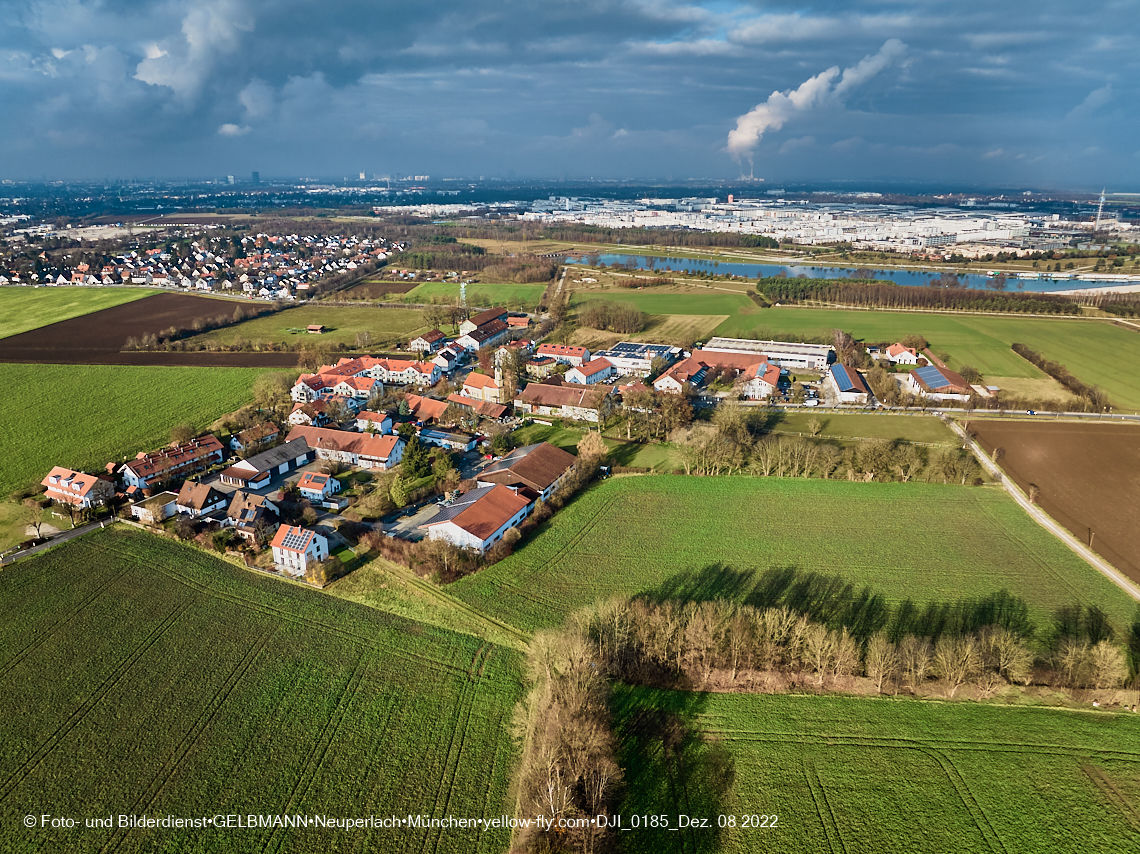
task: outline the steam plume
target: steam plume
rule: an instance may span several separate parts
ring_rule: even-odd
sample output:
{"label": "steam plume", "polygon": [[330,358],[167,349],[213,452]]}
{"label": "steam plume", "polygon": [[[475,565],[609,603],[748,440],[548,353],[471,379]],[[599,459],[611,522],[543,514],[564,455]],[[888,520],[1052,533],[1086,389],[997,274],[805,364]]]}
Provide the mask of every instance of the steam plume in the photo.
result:
{"label": "steam plume", "polygon": [[751,163],[754,148],[766,132],[779,130],[794,114],[808,111],[825,103],[841,103],[847,93],[876,75],[905,54],[907,45],[897,39],[889,39],[876,54],[867,56],[857,64],[842,71],[834,66],[804,81],[797,89],[784,92],[774,91],[766,101],[737,119],[737,127],[728,133],[727,149],[737,160],[746,159]]}

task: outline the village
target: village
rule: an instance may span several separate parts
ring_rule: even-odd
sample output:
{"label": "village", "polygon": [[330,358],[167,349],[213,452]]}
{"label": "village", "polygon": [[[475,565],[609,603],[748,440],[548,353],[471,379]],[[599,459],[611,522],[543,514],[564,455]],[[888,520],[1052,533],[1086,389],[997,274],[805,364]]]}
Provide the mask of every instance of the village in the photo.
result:
{"label": "village", "polygon": [[[406,342],[410,358],[346,357],[298,375],[294,383],[258,394],[258,408],[249,407],[222,432],[180,436],[168,447],[142,452],[95,475],[56,465],[42,480],[43,498],[70,516],[98,520],[118,510],[121,517],[226,551],[242,552],[247,565],[324,585],[348,570],[378,537],[443,545],[485,561],[507,554],[535,512],[544,519],[551,496],[568,486],[578,489],[605,468],[601,431],[623,413],[659,414],[665,423],[685,426],[700,412],[730,398],[744,406],[879,406],[861,370],[839,361],[832,345],[716,338],[692,349],[624,340],[602,351],[530,339],[531,316],[494,307],[468,317],[449,336],[437,328]],[[934,354],[900,343],[860,351],[861,358],[892,366],[900,391],[926,401],[963,401],[984,390],[938,364]],[[580,424],[586,436],[575,455],[544,441],[516,448],[511,433],[527,424]]]}

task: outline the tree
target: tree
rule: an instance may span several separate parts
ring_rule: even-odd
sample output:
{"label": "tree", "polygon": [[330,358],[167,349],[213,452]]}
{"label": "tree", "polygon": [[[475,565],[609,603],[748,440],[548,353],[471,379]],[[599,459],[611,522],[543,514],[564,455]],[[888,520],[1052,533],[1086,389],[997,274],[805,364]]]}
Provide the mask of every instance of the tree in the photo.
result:
{"label": "tree", "polygon": [[608,448],[599,433],[589,430],[577,445],[578,454],[580,458],[588,459],[592,458],[600,461],[605,459],[608,453]]}
{"label": "tree", "polygon": [[935,644],[932,662],[934,673],[949,683],[949,697],[953,698],[957,690],[980,670],[981,660],[979,646],[976,639],[969,635],[955,637],[948,635],[942,635]]}
{"label": "tree", "polygon": [[440,305],[430,305],[423,310],[422,314],[425,324],[431,329],[439,329],[450,323],[451,319],[451,313],[449,307]]}
{"label": "tree", "polygon": [[290,393],[291,387],[289,376],[281,373],[269,373],[259,375],[253,385],[253,399],[258,408],[272,412],[278,412],[288,406],[291,401]]}
{"label": "tree", "polygon": [[421,444],[417,436],[412,436],[405,446],[401,465],[404,479],[415,480],[428,475],[431,471],[430,453],[427,447]]}
{"label": "tree", "polygon": [[883,682],[894,678],[899,666],[899,655],[896,648],[883,633],[879,632],[871,636],[868,642],[865,658],[865,671],[868,678],[876,682],[876,690],[881,693]]}
{"label": "tree", "polygon": [[962,365],[958,372],[967,383],[980,383],[983,377],[978,369],[970,365]]}
{"label": "tree", "polygon": [[20,520],[26,528],[31,528],[34,532],[35,539],[40,539],[42,526],[46,522],[44,509],[37,499],[33,498],[26,498],[23,503],[20,515]]}
{"label": "tree", "polygon": [[1032,673],[1033,655],[1020,635],[1002,626],[986,626],[979,632],[979,641],[984,666],[995,671],[1011,683],[1028,683]]}
{"label": "tree", "polygon": [[314,343],[302,345],[298,351],[298,361],[297,366],[299,370],[310,372],[316,371],[320,367],[328,363],[330,359],[330,351],[326,345]]}
{"label": "tree", "polygon": [[340,425],[350,417],[352,413],[350,409],[345,402],[337,397],[333,397],[328,400],[325,409],[325,413],[333,425]]}
{"label": "tree", "polygon": [[192,424],[186,423],[182,423],[172,427],[170,436],[172,445],[181,445],[190,441],[196,437],[198,432]]}
{"label": "tree", "polygon": [[176,519],[174,525],[174,534],[181,540],[191,540],[195,535],[195,526],[194,522],[188,515],[180,514]]}
{"label": "tree", "polygon": [[363,349],[368,347],[371,343],[371,333],[365,329],[356,333],[355,338],[355,344],[357,349]]}
{"label": "tree", "polygon": [[818,437],[822,431],[823,425],[817,417],[813,415],[809,419],[806,425],[809,432],[812,437]]}
{"label": "tree", "polygon": [[1092,679],[1094,686],[1098,689],[1115,687],[1121,684],[1127,675],[1128,671],[1124,650],[1106,640],[1102,640],[1092,647],[1089,655],[1092,672]]}

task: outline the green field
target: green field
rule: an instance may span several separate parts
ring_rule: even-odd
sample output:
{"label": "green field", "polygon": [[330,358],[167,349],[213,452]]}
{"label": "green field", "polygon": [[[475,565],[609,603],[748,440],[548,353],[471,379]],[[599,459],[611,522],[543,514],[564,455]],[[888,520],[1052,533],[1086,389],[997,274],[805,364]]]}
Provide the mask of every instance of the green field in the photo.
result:
{"label": "green field", "polygon": [[1086,383],[1103,387],[1115,405],[1127,410],[1140,410],[1140,374],[1126,366],[1140,363],[1140,333],[1098,321],[1016,317],[843,310],[777,307],[749,315],[731,317],[718,326],[714,334],[732,337],[760,330],[762,337],[791,333],[807,336],[827,335],[833,328],[841,328],[866,341],[896,341],[909,332],[926,336],[934,352],[945,349],[951,354],[950,368],[973,365],[988,378],[1007,377],[1041,378],[1046,375],[1009,349],[1017,341],[1065,365],[1074,376]]}
{"label": "green field", "polygon": [[1027,601],[1035,622],[1045,626],[1055,608],[1078,601],[1099,606],[1122,628],[1135,611],[1134,601],[1028,518],[1005,493],[995,489],[913,483],[865,483],[767,478],[650,476],[613,478],[592,488],[549,521],[548,528],[507,559],[451,585],[448,592],[491,615],[525,629],[558,625],[570,612],[608,596],[666,592],[679,598],[748,597],[770,569],[836,575],[861,587],[865,584],[894,604],[911,597],[919,603],[986,595],[1004,588]]}
{"label": "green field", "polygon": [[[679,453],[670,443],[642,444],[605,436],[604,440],[610,451],[607,462],[621,466],[648,468],[660,472],[670,472],[683,466]],[[577,446],[585,434],[584,430],[571,427],[548,426],[541,424],[531,424],[513,431],[512,438],[517,446],[546,442],[575,454]]]}
{"label": "green field", "polygon": [[826,410],[808,411],[783,411],[780,418],[772,429],[773,433],[803,433],[810,436],[808,422],[814,418],[821,424],[821,437],[839,438],[842,444],[850,444],[846,440],[869,438],[904,439],[911,442],[953,445],[960,444],[956,436],[938,417],[913,415],[845,413]]}
{"label": "green field", "polygon": [[148,289],[132,288],[44,287],[40,288],[24,287],[1,287],[0,292],[0,339],[54,323],[151,296],[156,292]]}
{"label": "green field", "polygon": [[[335,306],[305,305],[210,332],[191,338],[191,342],[214,340],[229,344],[240,338],[255,341],[298,343],[343,343],[354,347],[357,332],[369,331],[373,345],[404,343],[427,328],[419,309],[399,309],[364,306]],[[321,335],[311,335],[304,331],[309,324],[325,325],[327,331]]]}
{"label": "green field", "polygon": [[[212,818],[215,814],[308,815],[355,818],[417,815],[491,817],[512,811],[506,792],[514,753],[507,731],[513,705],[520,696],[521,656],[472,637],[429,627],[293,585],[258,576],[180,544],[121,527],[93,533],[0,572],[0,638],[6,687],[0,693],[4,738],[0,740],[0,815],[7,851],[379,851],[500,852],[509,846],[504,830],[443,829],[85,829],[83,819],[115,814]],[[74,830],[23,829],[28,814],[78,817]]]}
{"label": "green field", "polygon": [[[720,292],[698,293],[650,293],[634,290],[614,289],[602,291],[577,291],[573,293],[571,306],[579,306],[591,300],[603,300],[631,304],[651,315],[736,315],[742,312],[761,311],[746,296]],[[730,317],[723,325],[743,318]]]}
{"label": "green field", "polygon": [[[546,287],[545,284],[484,283],[479,282],[468,285],[467,290],[468,295],[483,294],[490,298],[494,306],[514,306],[534,308],[538,303]],[[460,288],[459,283],[443,282],[425,282],[401,297],[401,301],[423,303],[440,298],[454,299],[459,296]]]}
{"label": "green field", "polygon": [[[1135,851],[1140,828],[1140,722],[1135,714],[831,696],[790,695],[696,694],[624,688],[614,698],[618,721],[628,733],[625,754],[627,798],[619,810],[628,825],[633,814],[668,814],[676,828],[678,814],[712,818],[710,830],[638,830],[619,834],[619,851],[658,854],[669,852],[913,852],[919,854],[994,852],[1021,854]],[[645,708],[669,710],[708,740],[693,742],[671,762],[664,761],[659,740],[636,736],[631,724]],[[742,829],[740,815],[778,815],[775,829]],[[717,814],[738,816],[736,829],[717,830]],[[678,766],[688,771],[687,780],[678,783]]]}
{"label": "green field", "polygon": [[5,452],[0,458],[0,496],[31,482],[38,483],[54,465],[99,472],[108,461],[117,461],[168,443],[171,427],[186,421],[202,429],[221,416],[249,402],[254,378],[265,369],[109,366],[9,365],[10,387],[5,406],[0,411],[0,436],[4,436]]}

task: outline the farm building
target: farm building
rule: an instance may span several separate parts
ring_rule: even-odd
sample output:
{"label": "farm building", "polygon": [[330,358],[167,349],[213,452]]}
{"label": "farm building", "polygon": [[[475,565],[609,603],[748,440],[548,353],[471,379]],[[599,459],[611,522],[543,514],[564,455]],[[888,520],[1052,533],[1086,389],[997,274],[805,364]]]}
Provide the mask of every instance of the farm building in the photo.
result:
{"label": "farm building", "polygon": [[603,381],[614,374],[614,366],[606,358],[594,358],[594,359],[578,367],[571,368],[565,375],[565,380],[570,383],[587,384],[595,384]]}
{"label": "farm building", "polygon": [[417,433],[422,443],[451,449],[455,451],[466,452],[474,449],[476,445],[476,438],[470,434],[433,428],[423,427]]}
{"label": "farm building", "polygon": [[170,479],[179,478],[204,469],[224,459],[225,451],[220,441],[211,434],[184,444],[149,453],[139,453],[135,459],[122,465],[119,470],[128,485],[137,489],[146,489],[153,483]]}
{"label": "farm building", "polygon": [[536,498],[545,499],[556,490],[577,460],[575,456],[548,443],[544,442],[516,449],[484,469],[478,476],[477,486],[501,484],[520,491],[532,491]]}
{"label": "farm building", "polygon": [[703,386],[705,377],[708,371],[708,366],[695,357],[690,357],[675,364],[655,380],[653,384],[654,389],[660,392],[677,394],[685,392],[686,387],[699,388]]}
{"label": "farm building", "polygon": [[681,357],[683,352],[680,348],[667,345],[651,344],[627,341],[615,344],[607,350],[593,354],[595,358],[602,357],[612,364],[616,374],[646,377],[651,373],[653,360],[660,359],[667,364],[671,364]]}
{"label": "farm building", "polygon": [[319,324],[311,324],[306,327],[306,332],[310,334],[322,334],[325,330],[324,326]]}
{"label": "farm building", "polygon": [[313,459],[313,450],[303,437],[298,439],[291,433],[286,443],[234,464],[222,472],[221,479],[224,483],[242,488],[259,489],[268,486],[274,474],[284,474],[305,464]]}
{"label": "farm building", "polygon": [[499,541],[508,529],[521,524],[532,508],[532,502],[503,485],[495,485],[473,489],[441,508],[438,514],[419,527],[428,529],[428,539],[446,540],[461,548],[468,548],[482,553]]}
{"label": "farm building", "polygon": [[448,395],[447,401],[456,406],[480,417],[495,420],[500,420],[509,414],[509,408],[504,405],[487,401],[481,401],[456,393]]}
{"label": "farm building", "polygon": [[298,483],[298,488],[302,497],[311,501],[323,501],[333,494],[341,490],[341,484],[337,479],[329,474],[308,471],[303,474]]}
{"label": "farm building", "polygon": [[462,334],[454,343],[468,351],[475,351],[489,347],[493,347],[505,341],[511,331],[510,327],[502,320],[494,320],[478,328]]}
{"label": "farm building", "polygon": [[827,375],[826,384],[842,403],[867,404],[870,393],[863,378],[856,369],[837,364],[834,364]]}
{"label": "farm building", "polygon": [[537,415],[547,415],[598,423],[612,405],[609,395],[613,387],[599,386],[563,385],[556,376],[541,383],[531,383],[514,399],[515,412]]}
{"label": "farm building", "polygon": [[707,352],[743,353],[763,356],[767,360],[781,367],[796,370],[825,372],[834,358],[834,349],[829,345],[823,345],[714,337],[702,348]]}
{"label": "farm building", "polygon": [[590,360],[590,351],[584,347],[560,344],[543,343],[537,348],[536,355],[550,357],[561,363],[576,367]]}
{"label": "farm building", "polygon": [[933,365],[928,365],[911,371],[907,378],[907,384],[913,394],[938,400],[955,400],[964,401],[968,400],[971,392],[971,387],[958,373]]}
{"label": "farm building", "polygon": [[441,347],[447,339],[444,333],[437,329],[434,329],[410,341],[408,349],[425,354],[433,353]]}
{"label": "farm building", "polygon": [[329,556],[328,541],[318,533],[289,525],[281,525],[278,529],[271,543],[271,547],[275,566],[287,574],[297,577],[304,575],[308,566],[312,563],[318,563]]}
{"label": "farm building", "polygon": [[46,495],[54,501],[68,504],[80,508],[88,508],[102,505],[115,495],[115,483],[103,478],[56,466],[49,473],[40,483],[46,487]]}
{"label": "farm building", "polygon": [[186,481],[182,486],[177,498],[176,505],[177,512],[188,515],[194,518],[199,518],[215,511],[225,508],[228,504],[229,498],[226,494],[207,484]]}
{"label": "farm building", "polygon": [[460,334],[466,334],[484,327],[497,321],[506,325],[509,316],[509,312],[505,309],[501,308],[492,308],[471,317],[462,323],[459,327]]}
{"label": "farm building", "polygon": [[233,493],[222,524],[228,527],[233,527],[242,538],[252,542],[256,540],[259,533],[272,528],[278,523],[279,508],[266,497],[238,490]]}
{"label": "farm building", "polygon": [[365,469],[389,469],[400,463],[405,443],[400,437],[393,435],[382,436],[322,428],[296,427],[289,433],[288,440],[303,439],[313,448],[318,458],[334,460]]}

